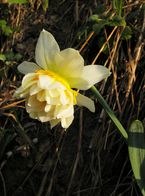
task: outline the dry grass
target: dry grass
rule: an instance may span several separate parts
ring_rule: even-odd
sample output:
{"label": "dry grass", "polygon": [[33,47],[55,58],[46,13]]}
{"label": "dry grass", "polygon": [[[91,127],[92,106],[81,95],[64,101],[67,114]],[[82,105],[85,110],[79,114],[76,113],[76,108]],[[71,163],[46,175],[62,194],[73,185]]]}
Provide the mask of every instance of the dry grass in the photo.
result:
{"label": "dry grass", "polygon": [[[19,86],[22,77],[16,69],[17,65],[24,60],[34,60],[34,49],[40,31],[43,27],[54,34],[62,49],[68,47],[74,47],[80,50],[87,63],[92,63],[103,64],[111,70],[112,74],[108,80],[99,84],[97,87],[126,129],[132,120],[137,118],[144,121],[144,111],[145,107],[144,94],[145,71],[144,64],[144,39],[143,35],[145,26],[145,16],[142,10],[143,2],[139,1],[132,2],[126,1],[123,9],[127,22],[131,26],[133,33],[132,38],[126,41],[120,38],[124,28],[119,26],[111,27],[105,27],[97,37],[93,30],[87,28],[87,22],[90,15],[95,12],[97,5],[96,1],[86,1],[88,2],[58,0],[60,1],[51,1],[47,12],[45,14],[42,8],[42,1],[29,2],[29,5],[0,5],[8,10],[7,21],[15,30],[11,36],[7,37],[1,33],[1,53],[11,52],[20,53],[23,57],[19,60],[12,59],[7,62],[0,62],[0,74],[1,80],[0,87],[1,91],[0,98],[0,150],[0,196],[51,196],[55,195],[66,196],[74,195],[79,196],[137,196],[141,195],[134,179],[128,157],[128,152],[127,147],[123,140],[119,135],[114,125],[96,100],[96,113],[92,114],[83,108],[79,109],[77,108],[75,112],[75,120],[69,129],[65,132],[59,125],[51,131],[48,123],[42,124],[29,118],[25,111],[23,101],[14,100],[12,96],[17,86]],[[106,0],[102,2],[107,6],[106,13],[112,9],[110,2]],[[85,27],[87,29],[79,41],[77,37],[78,32],[82,32]],[[132,18],[136,13],[138,14],[135,21]],[[104,40],[99,46],[99,42],[103,36]],[[93,98],[89,91],[87,94]],[[107,53],[104,51],[107,46]]]}

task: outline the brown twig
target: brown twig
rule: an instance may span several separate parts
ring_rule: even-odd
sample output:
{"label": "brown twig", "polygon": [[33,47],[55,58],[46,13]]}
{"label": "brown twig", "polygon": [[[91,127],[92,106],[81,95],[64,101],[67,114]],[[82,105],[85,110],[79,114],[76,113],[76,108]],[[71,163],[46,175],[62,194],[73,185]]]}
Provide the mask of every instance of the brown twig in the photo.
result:
{"label": "brown twig", "polygon": [[113,85],[115,90],[116,100],[118,107],[118,108],[121,113],[121,108],[119,99],[119,95],[116,80],[117,82],[117,72],[113,62],[117,49],[120,39],[121,35],[121,31],[120,33],[119,29],[116,35],[116,40],[114,41],[114,45],[112,50],[110,54],[110,62],[109,67],[110,65],[112,69],[113,79]]}
{"label": "brown twig", "polygon": [[110,39],[117,28],[118,27],[114,27],[114,28],[110,34],[105,42],[102,46],[100,50],[97,54],[93,61],[92,60],[92,64],[96,64],[95,63],[103,50],[106,45]]}
{"label": "brown twig", "polygon": [[86,46],[94,34],[94,31],[92,31],[89,35],[88,37],[82,46],[79,50],[79,52],[83,52],[82,51]]}
{"label": "brown twig", "polygon": [[143,34],[145,30],[145,12],[144,10],[144,15],[142,28],[140,34],[139,38],[134,51],[134,56],[133,58],[131,54],[131,50],[130,47],[128,51],[129,59],[128,66],[130,70],[129,79],[128,78],[128,83],[126,91],[126,93],[125,98],[126,96],[125,102],[123,108],[123,112],[124,112],[126,105],[128,101],[129,96],[134,83],[136,80],[136,76],[135,74],[137,67],[139,61],[141,56],[143,47],[145,44],[145,42],[143,40]]}

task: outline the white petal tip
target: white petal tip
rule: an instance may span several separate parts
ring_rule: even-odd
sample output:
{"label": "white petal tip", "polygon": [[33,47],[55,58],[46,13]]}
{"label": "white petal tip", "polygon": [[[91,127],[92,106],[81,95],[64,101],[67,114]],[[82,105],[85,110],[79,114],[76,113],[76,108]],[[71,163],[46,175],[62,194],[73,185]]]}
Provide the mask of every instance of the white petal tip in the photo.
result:
{"label": "white petal tip", "polygon": [[109,76],[113,73],[109,71]]}
{"label": "white petal tip", "polygon": [[45,33],[50,33],[44,29],[40,32]]}
{"label": "white petal tip", "polygon": [[83,106],[87,108],[92,112],[95,112],[95,106],[94,101],[87,97],[79,93],[78,94],[77,99],[77,103],[79,106]]}
{"label": "white petal tip", "polygon": [[95,106],[93,102],[91,109],[90,107],[90,111],[94,113],[95,111]]}
{"label": "white petal tip", "polygon": [[32,73],[35,72],[35,71],[40,69],[40,67],[34,63],[25,61],[23,62],[19,65],[18,64],[17,70],[18,68],[18,71],[25,75],[28,73]]}

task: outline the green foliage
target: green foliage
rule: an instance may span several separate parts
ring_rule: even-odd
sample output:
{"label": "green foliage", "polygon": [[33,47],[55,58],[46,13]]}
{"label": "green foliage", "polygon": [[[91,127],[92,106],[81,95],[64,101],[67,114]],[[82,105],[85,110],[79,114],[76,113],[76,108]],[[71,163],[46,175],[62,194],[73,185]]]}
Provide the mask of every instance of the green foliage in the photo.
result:
{"label": "green foliage", "polygon": [[114,113],[109,106],[105,100],[96,88],[94,85],[92,88],[91,86],[91,91],[92,91],[94,95],[102,106],[110,118],[118,129],[118,132],[122,135],[125,140],[126,142],[128,138],[128,135],[126,131],[120,122],[117,118]]}
{"label": "green foliage", "polygon": [[93,25],[93,32],[94,30],[96,34],[99,34],[106,24],[107,26],[108,24],[108,20],[106,19],[100,18],[100,16],[96,14],[94,16],[93,14],[90,18],[90,22],[91,20],[94,24]]}
{"label": "green foliage", "polygon": [[1,61],[5,61],[6,60],[6,56],[4,54],[0,54],[0,59]]}
{"label": "green foliage", "polygon": [[139,186],[143,195],[144,196],[145,196],[145,171],[144,173],[145,165],[145,145],[144,128],[142,122],[138,121],[140,120],[136,120],[132,122],[129,129],[128,144],[129,156],[130,160],[134,175]]}
{"label": "green foliage", "polygon": [[17,61],[21,60],[22,56],[22,55],[18,53],[9,52],[5,54],[7,62],[8,61],[13,61],[13,60]]}
{"label": "green foliage", "polygon": [[113,0],[112,2],[114,10],[116,10],[116,14],[119,16],[121,16],[122,12],[123,3],[122,0]]}
{"label": "green foliage", "polygon": [[81,31],[78,31],[77,34],[78,39],[81,40],[83,37],[84,35],[86,39],[87,38],[88,32],[88,27],[84,27],[86,28],[82,28]]}
{"label": "green foliage", "polygon": [[123,16],[122,15],[123,1],[121,0],[113,0],[112,3],[112,5],[113,9],[106,14],[107,7],[104,6],[106,5],[101,5],[97,6],[96,13],[98,13],[91,16],[90,16],[89,20],[91,23],[91,25],[90,25],[97,35],[100,33],[101,33],[102,29],[106,26],[120,26],[124,27],[124,30],[121,36],[122,41],[123,40],[127,40],[131,38],[132,36],[132,31],[130,27],[128,26],[127,26],[125,17]]}
{"label": "green foliage", "polygon": [[117,16],[109,17],[109,15],[105,17],[100,18],[102,17],[101,16],[94,14],[96,15],[92,15],[90,18],[90,21],[94,22],[93,23],[93,29],[97,35],[98,34],[99,34],[104,27],[107,26],[121,26],[125,27],[126,25],[125,19],[123,17]]}
{"label": "green foliage", "polygon": [[133,33],[130,27],[128,26],[127,25],[121,35],[121,39],[124,40],[129,40],[132,36]]}
{"label": "green foliage", "polygon": [[48,8],[49,4],[49,0],[43,0],[42,7],[44,11],[45,13]]}
{"label": "green foliage", "polygon": [[3,34],[7,36],[8,36],[13,33],[12,29],[8,26],[6,20],[0,20],[0,29],[1,29]]}
{"label": "green foliage", "polygon": [[131,38],[133,33],[132,32],[131,28],[126,24],[126,19],[123,15],[122,17],[123,1],[121,0],[113,0],[112,3],[112,10],[111,10],[108,12],[106,12],[107,8],[105,5],[101,5],[97,6],[96,13],[98,14],[94,14],[89,17],[90,26],[95,33],[96,35],[100,34],[104,27],[114,27],[119,26],[123,27],[124,30],[122,32],[121,39],[123,40],[127,40]]}
{"label": "green foliage", "polygon": [[18,53],[14,53],[10,51],[11,52],[8,52],[4,54],[0,54],[0,60],[3,61],[9,62],[10,61],[17,61],[21,60],[22,56],[22,55]]}
{"label": "green foliage", "polygon": [[28,3],[28,0],[8,0],[8,3],[13,4],[19,3],[20,4],[24,4]]}

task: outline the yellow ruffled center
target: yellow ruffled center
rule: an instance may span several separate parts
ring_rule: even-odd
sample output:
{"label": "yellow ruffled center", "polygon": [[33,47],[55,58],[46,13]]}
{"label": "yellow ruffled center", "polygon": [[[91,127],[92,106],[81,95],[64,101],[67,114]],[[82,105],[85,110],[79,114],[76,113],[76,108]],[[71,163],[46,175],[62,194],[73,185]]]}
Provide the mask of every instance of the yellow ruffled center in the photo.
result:
{"label": "yellow ruffled center", "polygon": [[65,86],[67,90],[73,94],[73,98],[74,106],[77,102],[76,99],[78,92],[78,91],[71,89],[71,88],[68,82],[63,78],[59,75],[49,70],[38,70],[34,71],[38,74],[47,75],[50,77],[54,78],[57,82],[59,82]]}

